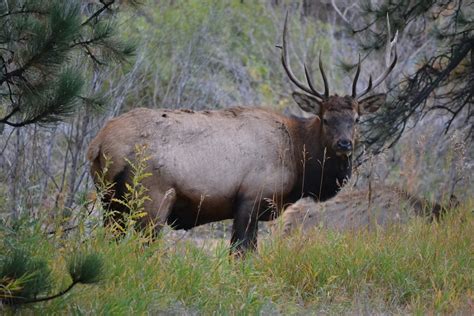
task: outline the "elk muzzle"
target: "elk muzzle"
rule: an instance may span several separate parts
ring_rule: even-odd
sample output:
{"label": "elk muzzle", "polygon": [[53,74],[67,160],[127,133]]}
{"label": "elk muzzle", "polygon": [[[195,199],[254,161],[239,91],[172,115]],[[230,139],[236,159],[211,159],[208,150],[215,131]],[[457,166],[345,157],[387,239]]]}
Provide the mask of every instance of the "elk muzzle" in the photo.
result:
{"label": "elk muzzle", "polygon": [[339,139],[336,144],[335,149],[337,155],[340,156],[340,155],[349,156],[351,155],[353,149],[353,145],[351,140],[347,139]]}

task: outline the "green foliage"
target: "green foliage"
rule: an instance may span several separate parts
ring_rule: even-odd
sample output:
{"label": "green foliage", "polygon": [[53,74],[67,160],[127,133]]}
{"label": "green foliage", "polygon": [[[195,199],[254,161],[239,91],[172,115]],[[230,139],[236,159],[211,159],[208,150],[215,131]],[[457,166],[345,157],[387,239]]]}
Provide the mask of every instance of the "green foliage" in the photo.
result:
{"label": "green foliage", "polygon": [[34,119],[35,123],[47,123],[53,121],[59,121],[74,113],[77,108],[79,101],[77,97],[83,86],[83,79],[77,69],[64,69],[58,74],[54,81],[47,83],[38,84],[35,89],[31,89],[25,88],[23,103],[28,112],[27,116]]}
{"label": "green foliage", "polygon": [[[3,242],[0,246],[0,302],[9,305],[15,305],[28,304],[51,300],[64,295],[78,284],[91,284],[99,282],[104,276],[104,261],[98,254],[92,251],[75,251],[66,258],[68,270],[53,271],[56,266],[54,261],[64,261],[61,257],[55,259],[53,254],[57,252],[57,245],[50,239],[46,237],[39,222],[25,219],[21,219],[15,222],[7,224],[1,223],[0,232]],[[69,286],[59,291],[55,289],[54,275],[68,276]],[[56,294],[48,294],[54,290]],[[66,249],[66,253],[72,252]]]}
{"label": "green foliage", "polygon": [[44,260],[35,258],[29,253],[23,249],[8,249],[8,251],[0,256],[0,300],[10,304],[14,304],[33,299],[39,294],[43,293],[49,290],[51,286],[50,271]]}
{"label": "green foliage", "polygon": [[[469,312],[469,302],[473,299],[474,277],[473,239],[474,219],[471,201],[451,213],[440,223],[427,223],[421,220],[415,220],[405,225],[391,227],[386,230],[338,233],[321,229],[304,236],[298,234],[286,239],[265,238],[259,246],[259,252],[248,256],[245,260],[232,260],[228,254],[228,240],[220,240],[214,247],[197,246],[190,241],[172,241],[173,237],[169,235],[144,247],[139,234],[133,234],[119,242],[110,242],[102,230],[95,231],[85,244],[74,238],[67,239],[68,247],[84,246],[106,259],[107,278],[99,286],[76,292],[66,298],[30,306],[33,312],[58,313],[129,314],[159,313],[198,314],[292,314],[325,313],[335,314],[388,313],[404,314],[429,311],[444,314]],[[71,251],[59,251],[55,261],[75,261],[76,281],[87,274],[80,266],[90,260],[78,252],[73,255],[74,259],[68,259]],[[63,265],[59,263],[52,271],[53,278],[65,284]],[[33,246],[46,251],[55,241],[38,238]]]}
{"label": "green foliage", "polygon": [[[182,107],[198,109],[224,107],[234,105],[281,107],[288,103],[288,97],[294,87],[290,85],[281,66],[280,50],[275,46],[281,42],[282,25],[284,13],[279,6],[273,6],[268,2],[257,1],[247,2],[243,6],[240,1],[197,0],[161,2],[150,1],[140,12],[139,17],[133,16],[133,23],[127,25],[126,37],[137,39],[140,44],[138,54],[143,63],[138,63],[134,79],[141,83],[133,86],[125,110],[135,106],[162,107]],[[327,25],[311,19],[301,22],[298,10],[292,10],[291,32],[292,36],[292,60],[297,64],[294,52],[302,61],[306,49],[308,53],[308,62],[317,69],[316,58],[312,59],[321,49],[325,60],[329,55],[329,40],[319,34],[327,32]],[[294,67],[296,72],[304,76],[302,68]],[[124,21],[129,21],[132,17],[124,17]],[[315,76],[315,82],[319,82],[319,76]]]}
{"label": "green foliage", "polygon": [[[31,124],[44,124],[58,122],[75,113],[80,106],[92,104],[91,97],[82,97],[89,92],[84,90],[84,82],[92,70],[88,65],[104,65],[111,62],[124,61],[133,54],[134,46],[121,40],[116,36],[118,27],[115,21],[115,14],[102,14],[117,6],[114,1],[109,1],[98,4],[81,5],[81,1],[63,1],[59,0],[49,1],[18,1],[10,0],[0,3],[0,21],[3,25],[0,34],[0,127],[2,131],[4,124],[19,127]],[[80,63],[80,67],[74,66]]]}
{"label": "green foliage", "polygon": [[72,279],[73,283],[77,283],[90,284],[99,282],[103,278],[104,270],[103,261],[98,254],[86,254],[79,252],[73,254],[71,258],[69,259],[68,268],[69,273]]}
{"label": "green foliage", "polygon": [[148,163],[147,163],[150,158],[147,154],[147,146],[136,145],[135,150],[135,157],[134,161],[126,160],[130,166],[132,176],[131,183],[125,183],[126,190],[123,199],[112,199],[115,201],[125,206],[128,211],[128,227],[135,225],[137,220],[146,215],[146,211],[144,207],[145,202],[150,200],[150,198],[147,194],[148,190],[143,184],[143,180],[153,175],[145,170],[147,170]]}

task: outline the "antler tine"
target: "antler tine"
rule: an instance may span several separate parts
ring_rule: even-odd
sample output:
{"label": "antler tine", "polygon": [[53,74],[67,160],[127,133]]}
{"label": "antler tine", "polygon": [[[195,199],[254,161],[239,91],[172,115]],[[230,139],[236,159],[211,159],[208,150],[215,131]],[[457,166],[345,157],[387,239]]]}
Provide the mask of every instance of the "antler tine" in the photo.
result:
{"label": "antler tine", "polygon": [[[387,50],[385,60],[386,58],[386,65],[390,61],[390,57],[393,49],[394,53],[394,57],[391,63],[387,67],[387,69],[372,83],[369,79],[369,86],[363,92],[359,93],[356,94],[357,99],[362,97],[378,86],[384,81],[394,68],[396,64],[398,59],[397,48],[396,46],[398,38],[398,30],[396,33],[393,40],[391,41],[391,37],[390,24],[388,14],[387,16],[387,23],[388,37]],[[354,92],[354,87],[353,90]]]}
{"label": "antler tine", "polygon": [[320,50],[319,59],[319,66],[321,74],[323,79],[324,85],[324,94],[325,98],[328,98],[329,96],[329,87],[326,75],[325,74],[322,62],[321,56],[321,52]]}
{"label": "antler tine", "polygon": [[[305,75],[307,81],[309,86],[313,93],[313,95],[315,95],[321,98],[323,98],[322,94],[316,90],[312,81],[309,69],[306,65],[304,65]],[[319,61],[319,65],[322,76],[324,83],[325,88],[324,93],[324,98],[328,98],[329,94],[329,89],[326,76],[323,68],[321,59],[321,55],[320,53]]]}
{"label": "antler tine", "polygon": [[373,84],[373,88],[374,88],[381,84],[391,72],[394,68],[397,62],[398,57],[397,52],[395,47],[394,56],[394,58],[391,64],[382,75],[381,75],[375,80]]}
{"label": "antler tine", "polygon": [[305,76],[310,89],[311,89],[312,93],[313,94],[321,98],[322,98],[322,96],[315,88],[311,78],[310,72],[305,63],[304,66]]}
{"label": "antler tine", "polygon": [[309,87],[305,85],[305,84],[298,80],[292,71],[289,62],[289,55],[287,45],[287,32],[288,10],[285,17],[283,33],[282,57],[282,63],[285,70],[288,76],[293,83],[302,90],[321,99],[325,98],[314,88],[314,87],[310,78],[306,65],[305,66],[305,73],[306,77]]}
{"label": "antler tine", "polygon": [[394,49],[394,58],[392,62],[389,67],[385,70],[385,72],[380,75],[374,82],[371,87],[370,84],[372,82],[369,82],[369,85],[367,89],[362,92],[357,94],[357,98],[361,98],[384,81],[394,68],[397,62],[398,57],[396,47]]}
{"label": "antler tine", "polygon": [[362,92],[361,92],[359,96],[357,96],[357,98],[361,98],[362,97],[372,90],[373,86],[372,79],[372,75],[370,75],[369,78],[369,80],[367,88]]}
{"label": "antler tine", "polygon": [[352,97],[355,98],[357,97],[357,84],[360,73],[361,63],[360,53],[359,55],[358,64],[355,76],[353,81],[352,90]]}

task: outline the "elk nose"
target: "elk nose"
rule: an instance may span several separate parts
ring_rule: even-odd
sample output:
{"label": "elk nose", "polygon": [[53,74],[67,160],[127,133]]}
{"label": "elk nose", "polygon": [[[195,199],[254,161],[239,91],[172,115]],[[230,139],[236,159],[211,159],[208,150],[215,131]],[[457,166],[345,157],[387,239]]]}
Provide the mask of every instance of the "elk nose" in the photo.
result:
{"label": "elk nose", "polygon": [[352,143],[351,141],[346,139],[342,139],[337,142],[337,147],[339,150],[346,151],[351,151],[352,149]]}

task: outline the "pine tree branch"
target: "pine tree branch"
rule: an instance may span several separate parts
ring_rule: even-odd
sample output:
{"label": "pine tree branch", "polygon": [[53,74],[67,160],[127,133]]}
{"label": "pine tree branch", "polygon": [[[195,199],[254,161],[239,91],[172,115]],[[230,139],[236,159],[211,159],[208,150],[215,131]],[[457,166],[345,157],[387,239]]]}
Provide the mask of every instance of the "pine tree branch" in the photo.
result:
{"label": "pine tree branch", "polygon": [[75,42],[68,47],[73,48],[77,46],[84,46],[96,43],[97,42],[106,38],[105,36],[101,36],[97,37],[86,40]]}
{"label": "pine tree branch", "polygon": [[[7,120],[9,119],[4,119],[0,120],[0,124],[1,123],[14,127],[22,127],[31,124],[35,123],[40,119],[35,117],[36,118],[34,118],[17,123],[11,122]],[[11,114],[14,112],[10,113]]]}
{"label": "pine tree branch", "polygon": [[66,294],[68,292],[77,284],[80,283],[76,281],[74,282],[73,282],[65,289],[56,294],[50,296],[32,299],[27,300],[23,301],[19,301],[18,303],[15,304],[25,304],[41,302],[51,300]]}
{"label": "pine tree branch", "polygon": [[[441,110],[446,111],[450,117],[445,126],[446,133],[464,108],[472,106],[472,93],[468,93],[471,85],[463,76],[459,84],[453,81],[450,76],[459,68],[463,61],[470,57],[470,53],[474,48],[474,41],[467,41],[453,46],[450,54],[440,54],[431,58],[416,72],[398,85],[401,89],[397,94],[392,107],[387,112],[374,117],[366,122],[373,132],[367,135],[364,142],[373,151],[378,152],[383,148],[390,148],[400,139],[410,119],[417,113],[423,115],[432,110]],[[433,96],[436,100],[445,99],[445,103],[428,105],[427,102],[435,92],[442,88],[443,94]],[[389,146],[383,146],[386,142]]]}
{"label": "pine tree branch", "polygon": [[[14,101],[13,98],[13,93],[10,84],[10,83],[8,80],[6,81],[9,93],[9,97],[12,105],[16,103]],[[5,60],[3,56],[1,56],[2,64],[3,68],[6,74],[8,71],[7,66],[7,62]]]}
{"label": "pine tree branch", "polygon": [[1,123],[14,127],[22,127],[27,125],[36,123],[38,122],[49,115],[49,112],[46,111],[29,119],[21,121],[22,122],[11,122],[7,120],[14,114],[19,111],[19,108],[17,107],[10,113],[5,117],[0,120],[0,124]]}
{"label": "pine tree branch", "polygon": [[19,107],[15,107],[11,112],[1,119],[0,118],[0,123],[7,124],[7,125],[11,125],[12,124],[8,121],[15,113],[19,111]]}
{"label": "pine tree branch", "polygon": [[416,96],[410,103],[410,107],[415,107],[422,102],[427,99],[430,94],[435,90],[442,81],[446,79],[449,75],[461,62],[474,47],[474,41],[466,43],[460,47],[456,55],[452,58],[450,62],[442,72],[440,72],[436,79],[419,93]]}
{"label": "pine tree branch", "polygon": [[26,63],[25,66],[18,68],[10,72],[5,72],[0,80],[0,86],[6,81],[10,80],[11,78],[18,77],[23,78],[22,75],[26,70],[29,66],[29,63]]}
{"label": "pine tree branch", "polygon": [[93,61],[99,65],[101,65],[102,66],[106,64],[102,62],[93,54],[94,53],[90,50],[89,46],[85,45],[83,47],[85,48],[86,52],[86,53]]}
{"label": "pine tree branch", "polygon": [[[7,103],[2,105],[3,111],[0,116],[0,130],[5,125],[16,127],[22,127],[30,124],[55,122],[72,113],[79,93],[72,91],[66,100],[69,104],[65,104],[62,99],[48,99],[49,86],[33,87],[30,83],[39,81],[40,77],[54,78],[62,67],[69,63],[69,52],[78,48],[97,65],[105,65],[110,58],[116,60],[130,53],[130,49],[119,41],[114,41],[113,34],[113,26],[100,22],[113,19],[106,12],[112,12],[119,2],[115,0],[100,0],[100,4],[94,7],[93,13],[88,18],[78,6],[70,7],[66,5],[63,12],[56,12],[54,4],[42,6],[31,6],[29,1],[17,4],[0,12],[0,25],[4,24],[13,29],[18,28],[17,32],[8,33],[0,40],[12,45],[3,45],[7,47],[15,47],[14,51],[0,47],[1,52],[6,51],[11,53],[0,57],[0,97]],[[21,20],[31,17],[38,23],[33,25],[28,24],[17,26],[13,22],[17,19]],[[52,22],[47,18],[49,13],[54,14],[60,14],[58,21]],[[40,105],[34,100],[36,94],[45,103]],[[18,39],[12,37],[24,37],[25,42],[17,45]],[[24,57],[17,60],[9,57],[10,54]],[[21,103],[23,94],[27,95],[31,98]],[[93,32],[89,34],[89,26]],[[53,26],[52,32],[47,31]],[[107,50],[104,55],[102,49]],[[61,0],[56,2],[61,5]],[[58,92],[57,96],[63,95]]]}
{"label": "pine tree branch", "polygon": [[36,10],[20,10],[16,11],[10,11],[2,15],[0,15],[0,19],[4,18],[8,16],[14,15],[25,14],[35,14],[46,15],[47,13],[42,11]]}
{"label": "pine tree branch", "polygon": [[12,78],[16,77],[20,77],[22,79],[26,81],[26,79],[22,76],[25,71],[44,55],[48,53],[49,51],[48,49],[56,44],[53,39],[54,38],[49,38],[43,46],[43,50],[42,48],[38,53],[34,55],[22,66],[10,72],[5,72],[0,80],[0,86],[6,81],[7,81]]}
{"label": "pine tree branch", "polygon": [[[8,124],[8,120],[17,112],[19,111],[19,107],[17,104],[12,110],[11,112],[1,119],[0,118],[0,123]],[[13,99],[13,93],[10,84],[9,80],[6,81],[9,93],[9,97],[12,105],[15,105],[15,103]],[[1,58],[3,64],[3,68],[6,74],[7,72],[7,68],[5,59],[4,59],[2,55]]]}
{"label": "pine tree branch", "polygon": [[449,130],[452,124],[456,118],[459,114],[469,102],[469,96],[458,108],[452,115],[452,116],[448,122],[445,128],[445,132],[446,134]]}
{"label": "pine tree branch", "polygon": [[103,2],[103,7],[102,7],[89,17],[86,21],[82,23],[82,26],[86,25],[91,22],[94,18],[98,17],[102,12],[106,10],[112,5],[115,3],[115,0],[111,0],[110,2],[104,3],[104,1],[101,1],[102,4]]}

